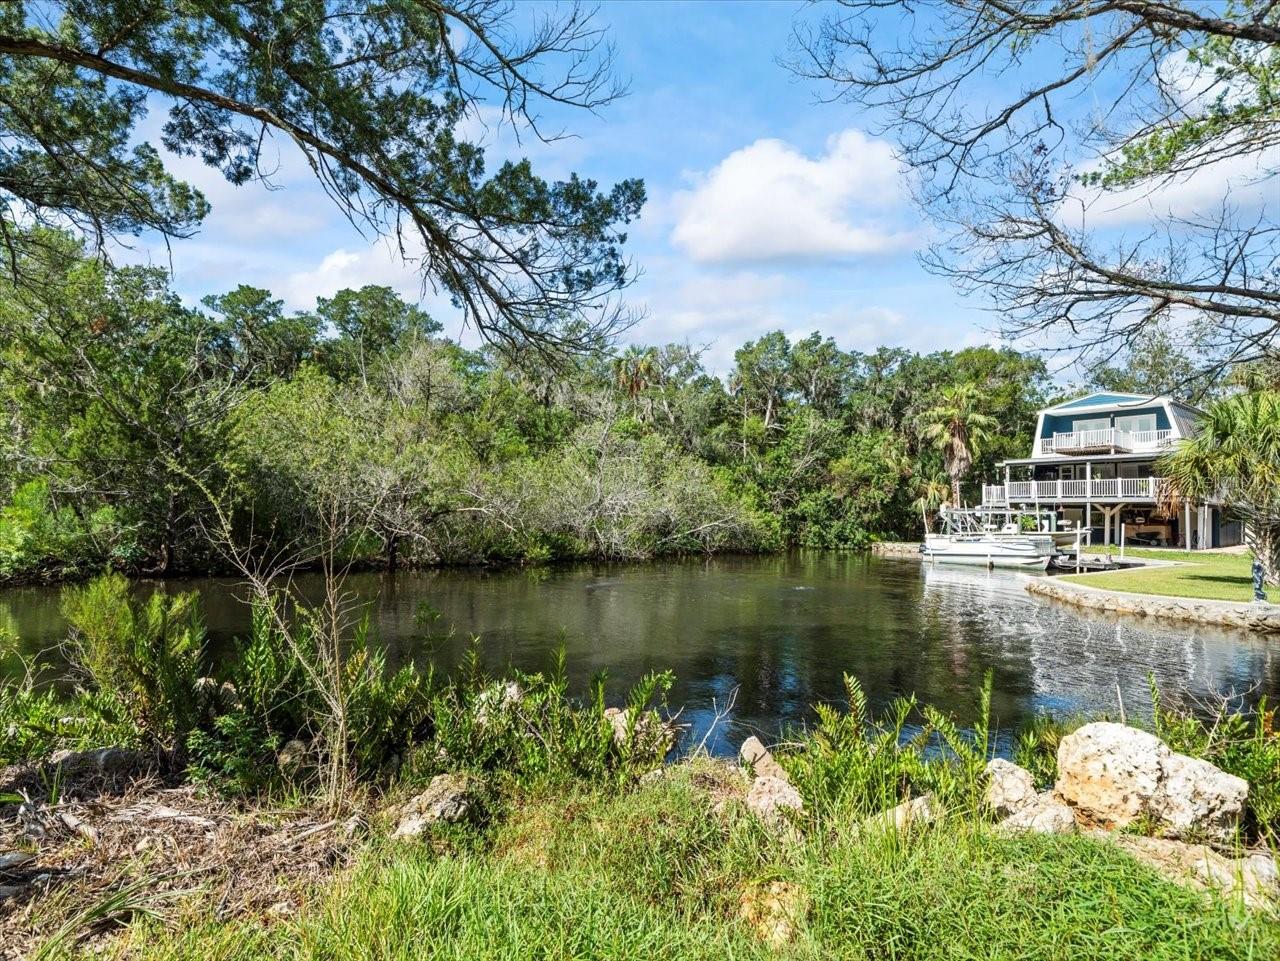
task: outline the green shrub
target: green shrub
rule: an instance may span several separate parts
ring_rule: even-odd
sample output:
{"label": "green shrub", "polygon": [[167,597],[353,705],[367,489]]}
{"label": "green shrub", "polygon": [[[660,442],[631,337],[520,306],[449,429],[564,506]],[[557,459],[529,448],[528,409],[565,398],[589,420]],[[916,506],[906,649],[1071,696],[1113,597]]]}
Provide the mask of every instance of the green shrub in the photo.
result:
{"label": "green shrub", "polygon": [[514,681],[499,682],[481,667],[474,647],[465,659],[458,677],[436,690],[430,708],[431,741],[415,753],[411,776],[424,777],[443,770],[499,771],[520,784],[562,783],[573,779],[596,780],[625,777],[660,762],[667,749],[665,729],[655,710],[674,681],[669,673],[647,675],[627,695],[629,725],[624,739],[617,739],[606,712],[604,675],[593,678],[586,701],[569,696],[563,648],[557,653],[548,673],[513,672]]}
{"label": "green shrub", "polygon": [[[313,764],[292,774],[303,785],[336,746],[325,742],[325,734],[334,728],[319,721],[333,707],[308,666],[316,663],[316,620],[303,610],[289,623],[287,637],[269,610],[258,604],[253,610],[250,634],[234,657],[229,682],[214,705],[213,716],[192,739],[191,751],[194,776],[234,793],[248,793],[268,787],[282,778],[275,755],[288,740],[307,743]],[[434,676],[408,665],[396,672],[387,671],[384,649],[370,635],[367,618],[357,625],[348,653],[342,658],[340,688],[343,704],[344,755],[350,759],[356,779],[372,780],[405,755],[426,730]]]}
{"label": "green shrub", "polygon": [[1042,788],[1048,788],[1057,780],[1057,751],[1062,738],[1073,732],[1085,723],[1086,719],[1077,717],[1061,720],[1050,714],[1036,714],[1020,727],[1014,742],[1013,761],[1025,768],[1032,774],[1037,785]]}
{"label": "green shrub", "polygon": [[925,775],[922,734],[907,737],[907,724],[916,706],[914,698],[899,698],[878,718],[870,712],[863,689],[855,677],[846,674],[844,679],[849,709],[844,713],[827,704],[814,705],[819,721],[814,729],[800,737],[798,748],[779,757],[815,817],[824,817],[835,811],[849,811],[856,816],[870,814],[899,803]]}
{"label": "green shrub", "polygon": [[60,749],[108,745],[135,746],[138,741],[138,729],[124,717],[113,697],[105,692],[78,689],[68,695],[61,694],[52,685],[39,682],[37,665],[15,653],[11,648],[12,640],[0,633],[0,766],[43,758]]}
{"label": "green shrub", "polygon": [[205,636],[196,593],[169,595],[158,591],[145,600],[136,599],[127,580],[120,574],[105,574],[78,588],[69,588],[63,596],[63,612],[71,627],[68,655],[91,688],[114,700],[125,716],[152,742],[181,751],[198,718],[196,683],[202,674]]}
{"label": "green shrub", "polygon": [[974,810],[978,804],[983,769],[990,754],[989,727],[991,676],[987,676],[981,693],[978,720],[971,732],[962,732],[950,718],[930,707],[923,708],[923,723],[911,723],[918,706],[913,698],[897,698],[879,718],[871,713],[858,679],[845,675],[849,709],[844,713],[828,705],[815,705],[819,720],[814,730],[799,735],[797,748],[780,757],[811,811],[821,818],[839,810],[861,818],[895,805],[913,795],[927,792],[935,794],[948,808]]}

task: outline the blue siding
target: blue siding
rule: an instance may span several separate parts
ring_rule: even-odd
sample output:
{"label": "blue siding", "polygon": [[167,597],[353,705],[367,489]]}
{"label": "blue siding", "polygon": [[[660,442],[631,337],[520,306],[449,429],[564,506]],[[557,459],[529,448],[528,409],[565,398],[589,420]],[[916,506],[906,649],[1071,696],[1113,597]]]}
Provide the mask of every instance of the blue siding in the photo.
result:
{"label": "blue siding", "polygon": [[1047,438],[1056,433],[1065,433],[1073,430],[1076,420],[1086,421],[1107,417],[1113,426],[1115,415],[1123,416],[1154,413],[1156,417],[1156,429],[1165,430],[1172,428],[1164,408],[1160,406],[1128,409],[1119,412],[1103,410],[1088,414],[1083,412],[1071,415],[1057,414],[1045,414],[1040,437]]}

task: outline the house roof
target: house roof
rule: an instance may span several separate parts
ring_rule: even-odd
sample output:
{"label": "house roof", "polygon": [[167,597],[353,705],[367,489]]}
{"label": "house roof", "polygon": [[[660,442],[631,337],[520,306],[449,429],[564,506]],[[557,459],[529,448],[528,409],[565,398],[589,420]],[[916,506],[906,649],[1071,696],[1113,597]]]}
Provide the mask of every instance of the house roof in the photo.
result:
{"label": "house roof", "polygon": [[1044,409],[1048,413],[1098,407],[1116,407],[1145,406],[1163,403],[1172,399],[1162,395],[1124,393],[1100,391]]}

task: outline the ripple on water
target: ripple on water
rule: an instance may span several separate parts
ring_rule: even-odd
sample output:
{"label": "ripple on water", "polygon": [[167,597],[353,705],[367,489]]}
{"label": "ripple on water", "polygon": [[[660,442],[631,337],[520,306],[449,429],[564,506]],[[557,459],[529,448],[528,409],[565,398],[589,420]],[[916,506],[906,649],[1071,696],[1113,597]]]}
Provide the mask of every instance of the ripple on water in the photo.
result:
{"label": "ripple on water", "polygon": [[[694,744],[707,737],[711,749],[730,753],[748,730],[775,737],[783,726],[809,722],[814,701],[842,701],[844,673],[855,675],[877,708],[906,693],[972,721],[977,689],[988,669],[993,673],[993,712],[1005,732],[1037,711],[1117,713],[1120,701],[1131,718],[1149,713],[1147,678],[1152,673],[1168,698],[1191,706],[1219,695],[1237,695],[1246,703],[1280,695],[1280,647],[1274,640],[1208,627],[1140,621],[1057,605],[1026,593],[1021,575],[840,553],[807,551],[768,557],[727,557],[630,565],[584,565],[523,571],[441,571],[388,577],[371,574],[351,578],[350,587],[373,606],[373,622],[393,662],[434,659],[445,667],[454,664],[477,634],[483,657],[496,670],[511,664],[528,671],[545,667],[556,648],[563,643],[574,682],[582,686],[597,671],[607,671],[614,699],[647,671],[671,669],[678,679],[670,699],[691,727]],[[0,591],[0,627],[17,635],[27,652],[49,647],[63,635],[56,587]],[[246,625],[247,613],[229,580],[203,579],[169,583],[161,589],[199,589],[215,650],[224,649]],[[426,638],[414,618],[422,602],[442,613]],[[731,701],[732,709],[709,731]]]}

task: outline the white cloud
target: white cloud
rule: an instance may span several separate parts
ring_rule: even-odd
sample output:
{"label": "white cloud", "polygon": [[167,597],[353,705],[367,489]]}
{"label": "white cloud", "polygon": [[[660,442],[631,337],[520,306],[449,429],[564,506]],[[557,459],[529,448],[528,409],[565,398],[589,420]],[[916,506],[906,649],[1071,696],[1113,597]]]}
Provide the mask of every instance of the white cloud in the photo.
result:
{"label": "white cloud", "polygon": [[730,154],[706,175],[697,176],[694,188],[677,194],[674,201],[679,216],[670,240],[700,262],[738,262],[836,258],[900,251],[918,244],[918,234],[902,220],[906,199],[900,166],[888,143],[851,129],[829,138],[825,154],[813,160],[779,139],[763,139]]}
{"label": "white cloud", "polygon": [[410,302],[433,298],[434,292],[428,284],[424,289],[423,277],[418,269],[416,253],[409,248],[403,257],[390,241],[383,238],[366,247],[353,249],[342,247],[325,254],[315,266],[289,273],[280,285],[278,293],[289,306],[300,309],[312,307],[317,297],[330,297],[340,289],[374,285],[390,287]]}
{"label": "white cloud", "polygon": [[745,343],[774,330],[782,330],[793,342],[815,331],[834,338],[842,348],[867,351],[889,343],[921,349],[938,349],[933,336],[921,325],[912,325],[905,314],[890,307],[861,303],[829,308],[829,296],[812,288],[805,280],[781,273],[741,270],[726,272],[697,272],[679,284],[654,289],[641,299],[647,316],[628,338],[637,343],[687,342],[696,348],[705,348],[702,361],[710,371],[723,376],[733,367],[735,351]]}
{"label": "white cloud", "polygon": [[1072,227],[1106,228],[1145,225],[1168,218],[1187,220],[1212,217],[1228,206],[1245,214],[1261,211],[1277,200],[1276,179],[1268,174],[1268,166],[1259,154],[1227,157],[1212,164],[1155,184],[1108,191],[1097,188],[1075,188],[1063,202],[1061,220]]}
{"label": "white cloud", "polygon": [[269,286],[285,303],[289,310],[309,310],[314,308],[317,297],[331,297],[340,289],[376,285],[390,287],[407,302],[416,304],[444,326],[444,333],[468,347],[477,347],[480,342],[475,330],[466,324],[461,311],[454,307],[447,295],[426,283],[419,269],[420,249],[406,241],[406,251],[403,257],[390,240],[384,238],[362,248],[341,247],[323,255],[315,265],[291,271]]}

